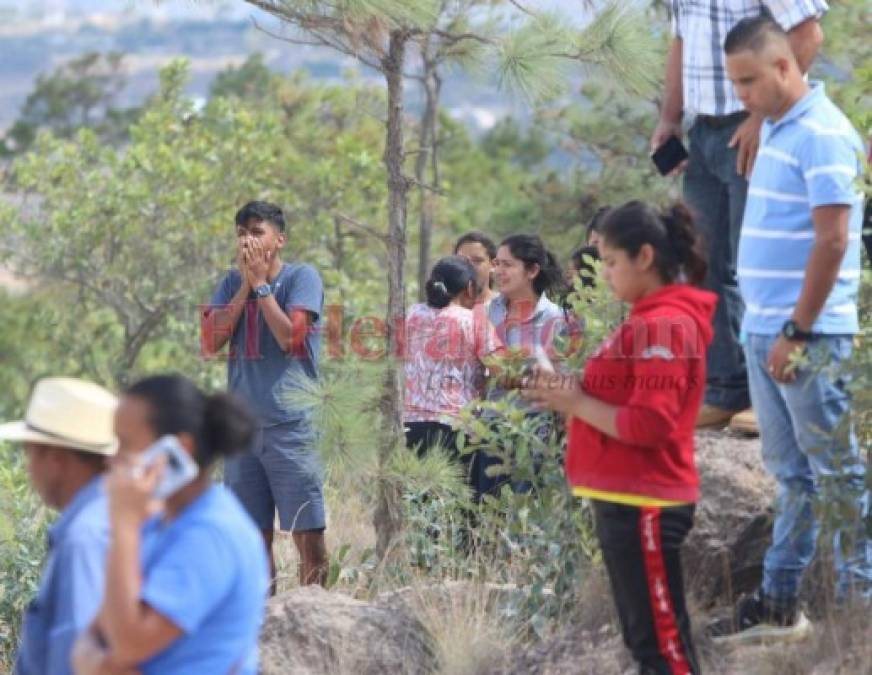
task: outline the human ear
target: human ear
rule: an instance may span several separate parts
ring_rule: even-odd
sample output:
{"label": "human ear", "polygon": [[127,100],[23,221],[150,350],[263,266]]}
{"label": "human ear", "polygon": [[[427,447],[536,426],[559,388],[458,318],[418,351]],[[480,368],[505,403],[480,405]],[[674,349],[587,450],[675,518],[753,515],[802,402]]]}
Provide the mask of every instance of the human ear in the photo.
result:
{"label": "human ear", "polygon": [[642,245],[636,257],[635,261],[638,267],[643,271],[647,271],[653,267],[656,255],[653,246],[647,243]]}
{"label": "human ear", "polygon": [[527,276],[530,281],[534,280],[538,275],[541,269],[538,263],[532,263],[527,269]]}

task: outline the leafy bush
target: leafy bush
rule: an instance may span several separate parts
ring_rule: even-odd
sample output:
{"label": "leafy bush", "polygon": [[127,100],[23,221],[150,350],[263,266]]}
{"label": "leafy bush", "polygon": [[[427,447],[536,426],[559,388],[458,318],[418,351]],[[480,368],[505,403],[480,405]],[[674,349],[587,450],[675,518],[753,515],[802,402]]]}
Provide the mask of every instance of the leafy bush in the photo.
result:
{"label": "leafy bush", "polygon": [[19,641],[20,623],[24,611],[37,589],[45,548],[48,511],[30,488],[21,451],[0,443],[0,672],[11,672],[15,649]]}

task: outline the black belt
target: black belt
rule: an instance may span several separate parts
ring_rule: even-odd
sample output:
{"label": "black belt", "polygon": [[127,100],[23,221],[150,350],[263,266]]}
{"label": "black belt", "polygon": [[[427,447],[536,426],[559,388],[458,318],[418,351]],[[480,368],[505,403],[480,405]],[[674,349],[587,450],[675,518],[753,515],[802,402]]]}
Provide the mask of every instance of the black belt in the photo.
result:
{"label": "black belt", "polygon": [[737,124],[745,120],[750,114],[746,111],[739,111],[731,114],[722,116],[706,115],[698,115],[696,119],[701,123],[711,128],[718,129],[723,128]]}

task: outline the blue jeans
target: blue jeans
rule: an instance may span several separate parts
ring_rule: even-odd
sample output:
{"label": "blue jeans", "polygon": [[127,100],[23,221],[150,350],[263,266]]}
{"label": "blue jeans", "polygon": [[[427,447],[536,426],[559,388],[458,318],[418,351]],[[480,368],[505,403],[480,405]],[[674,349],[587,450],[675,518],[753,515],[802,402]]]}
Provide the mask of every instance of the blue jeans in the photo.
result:
{"label": "blue jeans", "polygon": [[764,562],[763,593],[776,602],[789,603],[798,596],[802,574],[813,557],[819,526],[812,504],[825,484],[827,505],[857,509],[854,515],[843,515],[835,533],[834,550],[838,598],[846,598],[853,592],[869,595],[872,585],[872,543],[865,534],[864,519],[868,515],[869,493],[865,485],[866,468],[860,456],[857,440],[851,428],[839,427],[850,406],[846,377],[834,371],[852,354],[851,336],[822,336],[810,343],[808,349],[809,365],[800,369],[794,382],[783,386],[771,378],[767,366],[768,356],[777,336],[749,335],[745,346],[753,404],[759,420],[764,464],[777,481],[776,511],[772,543],[767,551]]}
{"label": "blue jeans", "polygon": [[743,410],[750,405],[747,374],[742,346],[739,339],[744,307],[739,291],[736,270],[738,244],[747,191],[747,180],[736,173],[737,150],[727,146],[739,123],[715,129],[698,120],[689,131],[689,159],[684,178],[684,198],[695,215],[698,229],[706,240],[709,264],[705,285],[719,296],[713,323],[714,336],[707,353],[707,380],[705,403],[729,410]]}

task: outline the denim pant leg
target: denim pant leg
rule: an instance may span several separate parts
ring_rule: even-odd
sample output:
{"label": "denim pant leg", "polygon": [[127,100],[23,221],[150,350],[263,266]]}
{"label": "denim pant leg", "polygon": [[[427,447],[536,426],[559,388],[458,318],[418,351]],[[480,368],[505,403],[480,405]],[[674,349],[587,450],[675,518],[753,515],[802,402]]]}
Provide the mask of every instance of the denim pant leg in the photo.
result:
{"label": "denim pant leg", "polygon": [[791,601],[797,597],[802,575],[814,555],[817,530],[812,508],[812,500],[815,490],[814,476],[808,459],[797,443],[791,415],[779,386],[768,373],[767,358],[775,339],[771,336],[748,335],[746,353],[751,397],[760,427],[763,463],[777,481],[776,510],[772,541],[764,560],[763,590],[769,598]]}
{"label": "denim pant leg", "polygon": [[707,354],[707,382],[705,402],[728,410],[741,410],[749,406],[748,382],[743,350],[739,339],[744,306],[738,287],[736,264],[739,238],[747,191],[747,180],[736,173],[736,150],[726,147],[738,125],[715,129],[698,122],[690,130],[689,160],[684,179],[684,196],[696,216],[698,226],[707,243],[709,262],[706,286],[718,295],[718,303],[713,321],[714,337]]}
{"label": "denim pant leg", "polygon": [[[751,335],[748,339],[747,354],[752,399],[759,418],[764,462],[778,483],[773,541],[765,556],[763,592],[775,600],[790,600],[798,595],[802,575],[812,558],[819,527],[812,509],[823,483],[827,484],[826,499],[840,495],[858,511],[856,518],[835,532],[834,552],[838,581],[837,593],[843,597],[852,589],[866,594],[872,586],[872,548],[863,528],[863,518],[868,508],[868,495],[865,491],[865,465],[860,461],[856,438],[849,429],[843,434],[833,433],[849,406],[844,379],[834,379],[828,369],[819,370],[824,363],[836,364],[850,356],[851,338],[833,336],[818,340],[810,351],[812,364],[799,373],[796,381],[788,385],[779,385],[769,375],[766,362],[776,337]],[[850,550],[843,554],[843,541],[850,537]]]}
{"label": "denim pant leg", "polygon": [[847,374],[835,372],[851,356],[853,341],[851,336],[828,336],[817,340],[809,347],[811,365],[799,372],[797,382],[781,387],[792,419],[798,445],[807,456],[814,475],[817,491],[826,501],[826,511],[838,519],[838,528],[834,531],[833,551],[837,583],[836,596],[843,599],[855,592],[864,595],[872,594],[872,542],[867,535],[865,526],[869,507],[869,494],[866,483],[866,466],[861,457],[856,435],[851,427],[843,423],[850,409],[850,396],[847,390]]}

